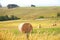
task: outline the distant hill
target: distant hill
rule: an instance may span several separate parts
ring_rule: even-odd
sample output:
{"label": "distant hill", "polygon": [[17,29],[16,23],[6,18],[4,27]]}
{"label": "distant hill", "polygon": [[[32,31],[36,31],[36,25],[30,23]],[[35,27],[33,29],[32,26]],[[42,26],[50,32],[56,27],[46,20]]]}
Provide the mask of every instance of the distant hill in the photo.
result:
{"label": "distant hill", "polygon": [[5,8],[0,8],[0,17],[2,15],[6,15],[11,16],[9,15],[14,15],[21,18],[22,19],[34,19],[40,17],[38,16],[50,17],[55,17],[58,12],[60,12],[60,7],[54,7],[56,6],[52,7],[23,7],[11,9]]}

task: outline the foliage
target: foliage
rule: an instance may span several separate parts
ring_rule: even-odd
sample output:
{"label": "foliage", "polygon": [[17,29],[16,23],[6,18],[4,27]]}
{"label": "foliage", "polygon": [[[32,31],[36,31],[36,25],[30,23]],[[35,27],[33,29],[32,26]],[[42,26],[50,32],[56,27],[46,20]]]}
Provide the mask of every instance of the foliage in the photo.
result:
{"label": "foliage", "polygon": [[0,6],[1,7],[2,7],[1,3]]}
{"label": "foliage", "polygon": [[39,18],[44,18],[44,16],[40,16]]}
{"label": "foliage", "polygon": [[21,19],[13,15],[11,15],[10,19],[13,20],[14,20]]}
{"label": "foliage", "polygon": [[37,7],[35,5],[31,5],[31,7]]}
{"label": "foliage", "polygon": [[10,8],[14,8],[19,7],[18,5],[14,4],[8,4],[7,6],[10,10]]}
{"label": "foliage", "polygon": [[11,17],[7,17],[9,16],[7,15],[3,16],[0,16],[0,21],[5,21],[10,20],[14,20],[21,19],[13,15]]}
{"label": "foliage", "polygon": [[57,17],[60,17],[60,13],[57,13]]}

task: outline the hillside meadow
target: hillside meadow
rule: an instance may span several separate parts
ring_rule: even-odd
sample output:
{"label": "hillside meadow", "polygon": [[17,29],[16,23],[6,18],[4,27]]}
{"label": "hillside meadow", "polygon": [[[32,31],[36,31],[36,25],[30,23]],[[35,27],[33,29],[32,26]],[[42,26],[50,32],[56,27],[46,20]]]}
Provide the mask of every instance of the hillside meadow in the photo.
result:
{"label": "hillside meadow", "polygon": [[22,19],[35,19],[41,17],[39,16],[50,17],[56,17],[58,12],[59,14],[60,12],[60,7],[58,6],[54,6],[50,7],[22,7],[10,9],[6,8],[0,8],[0,16],[5,15],[9,15],[7,16],[13,15],[18,17]]}

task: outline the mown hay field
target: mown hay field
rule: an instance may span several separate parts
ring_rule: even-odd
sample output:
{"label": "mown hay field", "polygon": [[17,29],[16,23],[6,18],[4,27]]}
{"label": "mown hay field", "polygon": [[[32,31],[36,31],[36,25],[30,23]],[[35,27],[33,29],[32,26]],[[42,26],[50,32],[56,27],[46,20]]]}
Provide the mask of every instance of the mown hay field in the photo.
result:
{"label": "mown hay field", "polygon": [[[9,21],[4,21],[0,22],[0,40],[28,40],[26,38],[26,34],[22,33],[18,30],[18,25],[22,23],[27,22],[31,23],[33,27],[33,31],[31,32],[29,36],[29,40],[60,40],[60,20],[53,20],[49,19],[51,20],[47,19],[45,20],[15,20],[11,21],[13,20]],[[51,25],[53,24],[56,23],[56,25],[55,26]],[[42,26],[39,28],[38,25]]]}

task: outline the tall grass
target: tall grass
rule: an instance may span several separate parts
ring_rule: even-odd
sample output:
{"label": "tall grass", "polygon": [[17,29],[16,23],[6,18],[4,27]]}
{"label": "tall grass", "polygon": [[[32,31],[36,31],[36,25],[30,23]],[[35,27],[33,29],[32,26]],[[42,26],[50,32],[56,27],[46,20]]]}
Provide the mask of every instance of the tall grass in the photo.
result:
{"label": "tall grass", "polygon": [[[29,40],[60,40],[60,28],[41,28],[39,29],[33,29],[33,31],[34,32],[30,33],[29,38]],[[28,40],[26,38],[26,34],[22,33],[19,33],[21,32],[14,30],[13,33],[11,29],[11,31],[9,30],[0,30],[0,40]],[[15,32],[17,32],[18,35],[17,36]]]}

